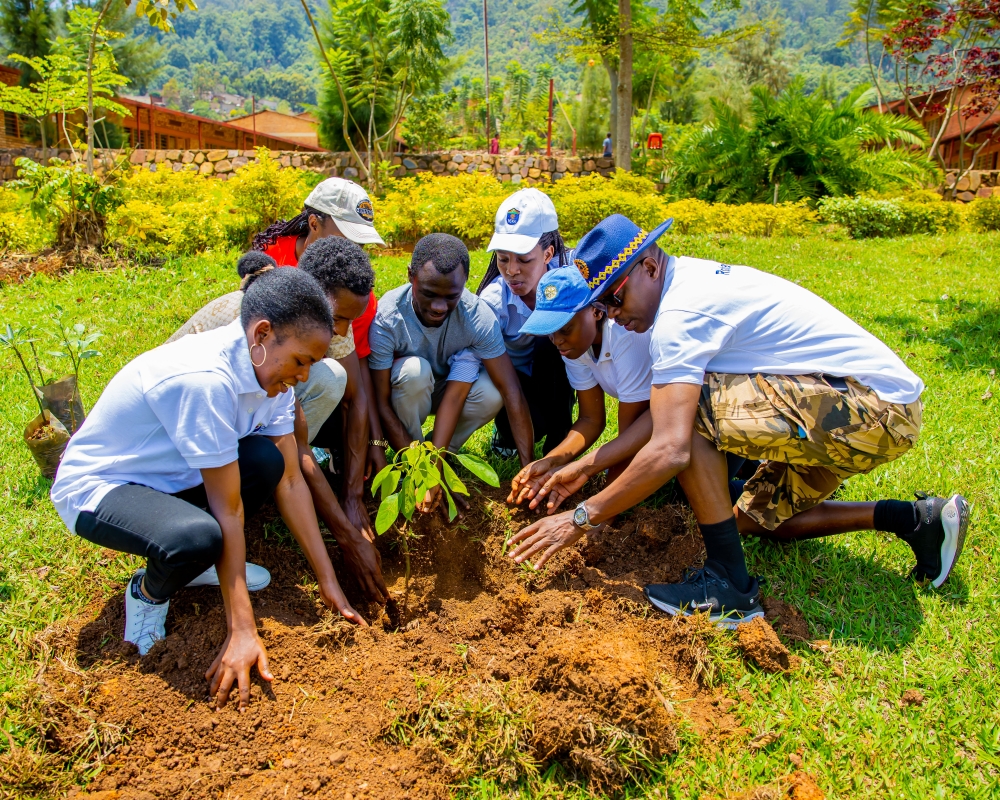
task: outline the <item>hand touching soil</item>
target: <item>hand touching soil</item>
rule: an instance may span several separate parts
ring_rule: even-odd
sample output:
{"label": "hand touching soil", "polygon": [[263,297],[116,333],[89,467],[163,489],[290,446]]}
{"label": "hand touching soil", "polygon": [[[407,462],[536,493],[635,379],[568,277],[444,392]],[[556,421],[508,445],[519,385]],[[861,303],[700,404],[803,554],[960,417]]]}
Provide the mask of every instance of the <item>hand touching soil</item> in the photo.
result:
{"label": "hand touching soil", "polygon": [[234,631],[230,630],[219,654],[205,675],[210,684],[210,695],[214,698],[217,709],[226,705],[234,683],[238,685],[240,711],[247,707],[250,697],[250,670],[256,665],[261,678],[269,682],[273,681],[273,676],[269,669],[266,652],[255,629]]}
{"label": "hand touching soil", "polygon": [[350,534],[343,532],[336,536],[338,546],[343,553],[348,567],[360,585],[367,599],[383,606],[390,597],[383,578],[381,557],[373,542],[374,536],[369,537],[364,529],[355,528]]}
{"label": "hand touching soil", "polygon": [[[511,491],[507,499],[508,503],[519,505],[525,500],[533,500],[546,482],[555,472],[557,468],[549,459],[543,458],[530,463],[521,469],[512,480]],[[530,505],[531,509],[536,507],[537,503]]]}
{"label": "hand touching soil", "polygon": [[546,514],[553,514],[562,504],[565,500],[578,491],[586,484],[590,477],[577,462],[572,462],[557,470],[549,476],[528,506],[532,509],[537,508],[544,498],[549,497],[546,506]]}
{"label": "hand touching soil", "polygon": [[364,619],[348,602],[335,577],[332,582],[326,583],[322,581],[319,585],[320,595],[323,602],[329,608],[337,610],[345,619],[362,627],[368,627],[368,623]]}
{"label": "hand touching soil", "polygon": [[574,523],[570,512],[565,512],[556,516],[544,518],[526,527],[509,539],[507,545],[518,544],[516,548],[507,555],[519,564],[541,552],[533,567],[540,570],[548,560],[560,550],[578,541],[583,535],[583,530]]}

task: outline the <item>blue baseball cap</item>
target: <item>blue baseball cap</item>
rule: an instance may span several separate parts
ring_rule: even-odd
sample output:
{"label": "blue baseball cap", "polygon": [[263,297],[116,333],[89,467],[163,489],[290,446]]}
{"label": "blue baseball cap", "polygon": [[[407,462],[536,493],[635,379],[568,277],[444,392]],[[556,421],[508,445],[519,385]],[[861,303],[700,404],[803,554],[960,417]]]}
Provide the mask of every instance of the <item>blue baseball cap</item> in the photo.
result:
{"label": "blue baseball cap", "polygon": [[542,277],[537,288],[535,309],[521,329],[521,333],[536,335],[548,335],[557,331],[568,323],[576,313],[589,305],[590,289],[577,267],[562,267],[550,270]]}
{"label": "blue baseball cap", "polygon": [[588,302],[595,302],[621,274],[626,269],[634,263],[638,255],[671,227],[673,218],[667,220],[648,233],[622,214],[615,214],[606,218],[581,238],[576,249],[574,263],[586,281],[590,291]]}

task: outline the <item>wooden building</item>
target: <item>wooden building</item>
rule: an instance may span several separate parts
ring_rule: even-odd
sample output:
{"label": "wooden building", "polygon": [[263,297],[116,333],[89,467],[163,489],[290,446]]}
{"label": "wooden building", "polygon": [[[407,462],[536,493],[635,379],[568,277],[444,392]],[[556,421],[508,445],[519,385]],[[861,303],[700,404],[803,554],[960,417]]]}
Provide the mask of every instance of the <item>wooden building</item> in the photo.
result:
{"label": "wooden building", "polygon": [[263,134],[279,137],[285,140],[298,142],[315,148],[319,148],[318,131],[318,120],[307,112],[296,115],[287,114],[272,110],[264,109],[252,114],[230,119],[229,123],[245,130],[256,131],[258,135]]}

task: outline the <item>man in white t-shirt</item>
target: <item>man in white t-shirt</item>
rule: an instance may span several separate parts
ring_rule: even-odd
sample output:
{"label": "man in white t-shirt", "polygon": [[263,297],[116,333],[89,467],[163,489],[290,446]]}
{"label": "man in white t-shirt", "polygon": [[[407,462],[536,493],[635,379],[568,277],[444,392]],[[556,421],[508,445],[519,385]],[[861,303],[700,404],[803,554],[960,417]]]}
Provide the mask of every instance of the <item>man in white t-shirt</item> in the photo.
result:
{"label": "man in white t-shirt", "polygon": [[[872,529],[892,532],[912,547],[918,563],[910,574],[923,585],[942,586],[960,555],[970,508],[959,494],[944,498],[918,493],[918,501],[883,500],[876,503],[839,503],[826,501],[847,477],[871,471],[905,453],[917,439],[921,422],[923,384],[886,345],[822,299],[795,284],[748,267],[667,255],[654,243],[670,226],[669,220],[649,234],[621,215],[612,215],[580,240],[576,262],[592,290],[591,301],[604,303],[611,318],[631,332],[651,331],[652,383],[649,417],[637,421],[623,436],[552,475],[539,494],[550,495],[549,513],[600,469],[634,452],[635,457],[620,479],[569,512],[536,522],[513,537],[512,557],[519,563],[538,554],[537,565],[590,529],[646,498],[676,475],[698,520],[708,560],[682,583],[647,585],[645,594],[654,606],[672,615],[706,611],[714,621],[730,626],[762,615],[758,580],[747,573],[740,533],[790,540]],[[726,452],[763,460],[733,508],[726,478]]]}

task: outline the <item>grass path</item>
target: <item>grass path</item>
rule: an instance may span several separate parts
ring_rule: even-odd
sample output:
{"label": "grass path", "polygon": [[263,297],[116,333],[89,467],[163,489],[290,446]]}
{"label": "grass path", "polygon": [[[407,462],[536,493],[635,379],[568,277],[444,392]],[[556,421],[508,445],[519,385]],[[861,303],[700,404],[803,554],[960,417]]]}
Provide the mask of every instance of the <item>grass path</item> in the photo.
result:
{"label": "grass path", "polygon": [[[768,676],[723,657],[721,669],[745,726],[754,733],[775,732],[774,743],[751,751],[743,740],[713,752],[687,736],[678,757],[663,765],[663,784],[632,790],[632,796],[711,797],[779,779],[799,759],[830,796],[849,798],[995,798],[1000,796],[1000,641],[994,622],[1000,611],[1000,457],[996,445],[1000,432],[1000,295],[996,275],[1000,236],[956,234],[885,241],[674,239],[674,251],[752,265],[796,281],[829,300],[892,346],[927,383],[924,432],[912,453],[873,474],[852,479],[839,493],[844,500],[908,497],[917,489],[940,493],[963,491],[973,504],[973,520],[964,558],[941,592],[918,591],[906,578],[913,557],[906,546],[884,534],[864,533],[782,547],[750,543],[750,567],[768,578],[766,591],[801,608],[816,638],[833,640],[828,653],[798,648],[804,664],[793,677]],[[41,479],[19,437],[34,411],[25,380],[10,353],[0,356],[0,630],[0,724],[21,746],[37,742],[32,702],[33,639],[44,627],[120,590],[134,563],[127,557],[103,559],[99,550],[66,533],[47,498],[48,482]],[[70,319],[99,327],[102,357],[84,365],[83,394],[89,408],[112,375],[136,354],[161,342],[203,302],[235,288],[234,254],[212,254],[170,263],[160,268],[33,278],[22,285],[0,287],[0,324],[46,326],[58,303]],[[377,259],[379,294],[404,280],[406,259]],[[473,798],[507,797],[507,791],[484,783],[466,790]],[[521,791],[524,797],[552,796],[556,786],[546,779]],[[927,698],[922,705],[904,707],[900,699],[906,689],[917,689]],[[486,254],[474,253],[472,285],[485,268]],[[480,433],[471,444],[482,448],[486,436]],[[0,755],[8,748],[6,737],[0,736]]]}

